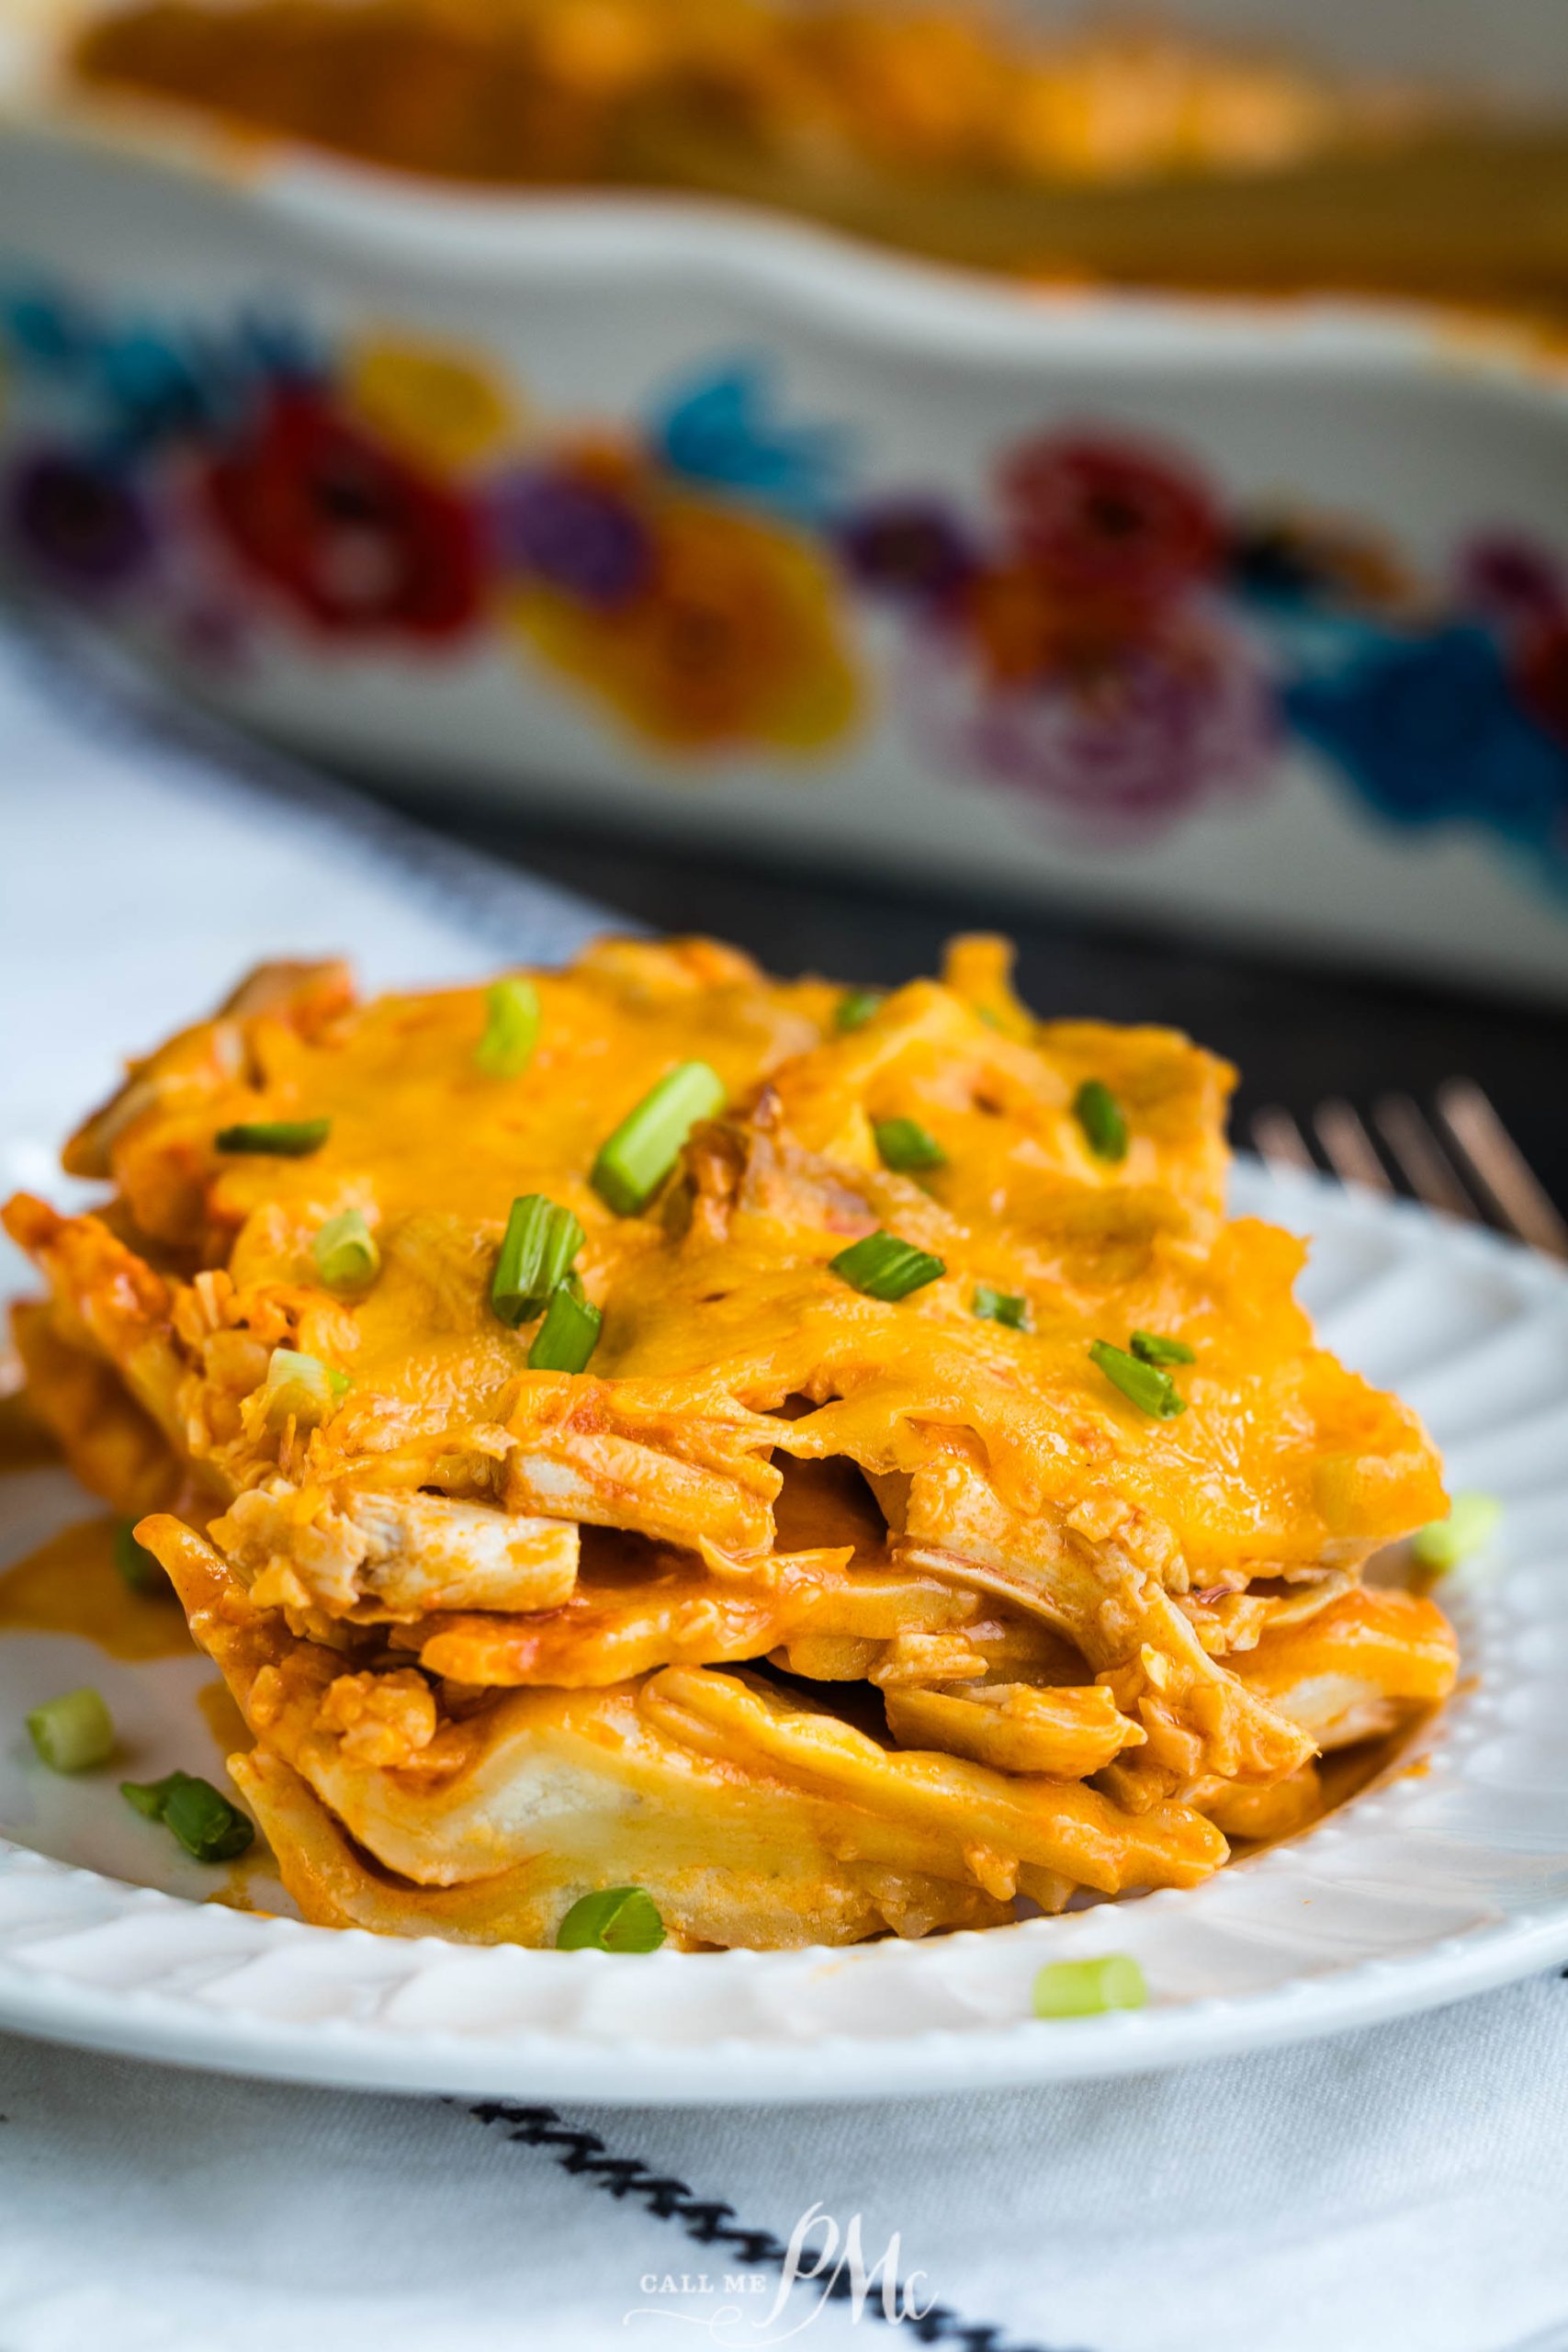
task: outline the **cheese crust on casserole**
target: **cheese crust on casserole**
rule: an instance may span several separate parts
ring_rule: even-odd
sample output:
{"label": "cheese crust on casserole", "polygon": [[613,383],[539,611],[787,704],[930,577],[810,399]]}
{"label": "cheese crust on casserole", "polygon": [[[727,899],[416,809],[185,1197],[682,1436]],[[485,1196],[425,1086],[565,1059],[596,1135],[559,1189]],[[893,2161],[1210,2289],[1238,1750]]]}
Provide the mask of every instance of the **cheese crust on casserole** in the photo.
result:
{"label": "cheese crust on casserole", "polygon": [[[485,1074],[483,989],[358,1000],[343,967],[275,965],[144,1060],[67,1147],[66,1168],[113,1187],[98,1213],[68,1217],[24,1194],[4,1215],[49,1285],[16,1319],[33,1395],[87,1486],[135,1513],[256,1742],[231,1765],[308,1917],[400,1933],[545,1944],[584,1893],[642,1885],[679,1944],[784,1947],[989,1924],[1074,1894],[1200,1882],[1240,1838],[1281,1835],[1314,1812],[1319,1752],[1391,1733],[1452,1687],[1453,1638],[1431,1602],[1359,1582],[1369,1555],[1445,1511],[1437,1454],[1416,1415],[1322,1351],[1292,1293],[1303,1245],[1277,1228],[1224,1216],[1226,1067],[1171,1030],[1033,1020],[1011,994],[1003,944],[969,938],[950,948],[943,980],[904,986],[849,1026],[837,986],[770,980],[739,953],[705,941],[601,941],[567,971],[536,973],[537,1043],[516,1076]],[[604,1321],[584,1370],[530,1369],[538,1320],[502,1321],[490,1291],[513,1200],[536,1193],[581,1220],[577,1274]],[[604,1138],[667,1073],[700,1058],[725,1091],[643,1211],[615,1214],[589,1180]],[[892,1301],[855,1289],[832,1261],[879,1230],[931,1254],[943,1271]],[[1178,1342],[1169,1412],[1146,1410],[1100,1367],[1137,1332]],[[322,1283],[315,1239],[347,1210],[375,1237],[375,1277],[347,1295]],[[219,1147],[226,1129],[329,1121],[303,1156]],[[940,1156],[919,1175],[885,1165],[878,1126],[914,1121]],[[277,1349],[329,1368],[332,1389],[312,1406],[274,1375]],[[1121,1111],[1125,1148],[1107,1156],[1081,1112],[1087,1084]],[[987,1290],[1021,1303],[1021,1329],[976,1312]]]}

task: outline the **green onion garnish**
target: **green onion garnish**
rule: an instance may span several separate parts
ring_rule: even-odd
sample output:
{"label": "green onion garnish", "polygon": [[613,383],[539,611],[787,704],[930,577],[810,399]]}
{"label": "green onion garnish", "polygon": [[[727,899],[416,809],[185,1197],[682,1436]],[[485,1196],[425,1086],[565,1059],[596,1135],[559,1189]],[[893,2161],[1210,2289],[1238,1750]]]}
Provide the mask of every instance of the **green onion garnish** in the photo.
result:
{"label": "green onion garnish", "polygon": [[532,1059],[538,1035],[540,1010],[536,988],[526,978],[510,978],[496,981],[486,992],[486,1028],[474,1052],[475,1066],[487,1077],[502,1080],[518,1077]]}
{"label": "green onion garnish", "polygon": [[497,1317],[513,1328],[539,1312],[566,1277],[585,1238],[584,1229],[575,1215],[539,1193],[513,1200],[491,1281],[491,1302]]}
{"label": "green onion garnish", "polygon": [[206,1780],[177,1770],[153,1784],[120,1783],[121,1792],[134,1808],[149,1819],[163,1821],[185,1849],[199,1861],[213,1862],[232,1859],[246,1850],[254,1840],[254,1823]]}
{"label": "green onion garnish", "polygon": [[1073,1102],[1073,1111],[1092,1154],[1108,1162],[1120,1162],[1126,1157],[1128,1147],[1128,1132],[1125,1118],[1114,1096],[1101,1080],[1090,1079],[1080,1084]]}
{"label": "green onion garnish", "polygon": [[241,1123],[220,1129],[214,1139],[217,1150],[229,1154],[263,1154],[293,1158],[308,1157],[321,1148],[329,1135],[332,1122],[327,1117],[308,1120],[251,1123]]}
{"label": "green onion garnish", "polygon": [[143,1596],[168,1595],[171,1589],[166,1574],[153,1555],[135,1539],[133,1520],[123,1519],[116,1522],[113,1543],[115,1565],[123,1581],[130,1589]]}
{"label": "green onion garnish", "polygon": [[602,1311],[586,1299],[579,1278],[571,1273],[554,1290],[526,1359],[530,1369],[581,1374],[586,1367],[597,1346],[603,1319]]}
{"label": "green onion garnish", "polygon": [[634,1885],[589,1894],[571,1905],[558,1927],[555,1944],[558,1950],[595,1949],[607,1951],[642,1953],[656,1950],[664,1942],[666,1930],[656,1905],[645,1890]]}
{"label": "green onion garnish", "polygon": [[333,1292],[351,1293],[365,1289],[375,1278],[380,1267],[380,1251],[361,1211],[352,1207],[328,1220],[315,1235],[311,1253],[322,1284]]}
{"label": "green onion garnish", "polygon": [[1107,1342],[1096,1340],[1088,1351],[1092,1360],[1116,1388],[1139,1408],[1157,1418],[1172,1418],[1187,1409],[1185,1401],[1177,1391],[1168,1374]]}
{"label": "green onion garnish", "polygon": [[1054,2019],[1098,2015],[1113,2010],[1141,2008],[1147,2001],[1146,1981],[1139,1962],[1130,1955],[1119,1953],[1082,1961],[1048,1963],[1036,1973],[1032,1989],[1032,2011],[1038,2018]]}
{"label": "green onion garnish", "polygon": [[716,1072],[702,1061],[689,1061],[669,1071],[644,1097],[602,1146],[590,1176],[593,1188],[615,1213],[626,1216],[645,1208],[671,1170],[694,1125],[721,1109],[728,1091]]}
{"label": "green onion garnish", "polygon": [[278,1347],[271,1351],[265,1385],[272,1403],[303,1419],[326,1414],[353,1384],[349,1375],[310,1354]]}
{"label": "green onion garnish", "polygon": [[1484,1548],[1495,1535],[1504,1515],[1501,1499],[1487,1492],[1471,1491],[1455,1496],[1448,1518],[1423,1528],[1412,1541],[1411,1553],[1417,1565],[1437,1574],[1448,1571]]}
{"label": "green onion garnish", "polygon": [[1157,1367],[1173,1363],[1193,1363],[1196,1360],[1195,1351],[1187,1343],[1177,1339],[1135,1329],[1131,1335],[1130,1345],[1132,1353],[1145,1364]]}
{"label": "green onion garnish", "polygon": [[85,1686],[52,1699],[28,1713],[25,1720],[34,1747],[42,1763],[59,1773],[73,1773],[102,1764],[113,1751],[116,1735],[107,1704],[97,1690]]}
{"label": "green onion garnish", "polygon": [[889,1170],[913,1173],[938,1169],[947,1164],[947,1153],[925,1127],[910,1118],[897,1117],[874,1123],[874,1135],[877,1153]]}
{"label": "green onion garnish", "polygon": [[834,1015],[835,1027],[841,1033],[852,1032],[868,1023],[884,1001],[883,992],[870,989],[861,989],[849,991],[840,1000]]}
{"label": "green onion garnish", "polygon": [[1010,1329],[1021,1330],[1027,1328],[1028,1302],[1023,1295],[1003,1293],[988,1285],[976,1285],[972,1301],[972,1311],[977,1318],[991,1320]]}
{"label": "green onion garnish", "polygon": [[829,1261],[830,1269],[863,1295],[891,1304],[943,1275],[946,1270],[944,1261],[884,1230],[878,1230],[846,1248]]}

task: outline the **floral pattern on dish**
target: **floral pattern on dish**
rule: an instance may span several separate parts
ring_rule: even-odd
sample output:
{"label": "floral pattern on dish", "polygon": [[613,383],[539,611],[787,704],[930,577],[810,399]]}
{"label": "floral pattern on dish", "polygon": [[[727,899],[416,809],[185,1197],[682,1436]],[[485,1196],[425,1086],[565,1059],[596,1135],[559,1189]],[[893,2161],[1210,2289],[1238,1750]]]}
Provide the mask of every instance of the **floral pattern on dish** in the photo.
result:
{"label": "floral pattern on dish", "polygon": [[547,664],[602,697],[634,735],[663,751],[693,752],[759,745],[789,752],[825,747],[847,730],[856,708],[857,675],[839,626],[838,584],[832,567],[810,538],[772,519],[686,495],[637,468],[622,467],[618,482],[605,460],[587,457],[512,497],[506,544],[514,560],[503,605],[509,625]]}
{"label": "floral pattern on dish", "polygon": [[67,288],[0,280],[0,351],[9,379],[0,500],[0,535],[11,558],[54,591],[163,628],[172,652],[198,667],[231,664],[281,630],[335,661],[405,648],[435,663],[504,647],[670,773],[739,757],[819,762],[850,746],[872,710],[948,780],[1001,790],[1079,842],[1125,849],[1271,787],[1283,746],[1303,747],[1372,821],[1403,831],[1478,830],[1568,890],[1568,570],[1551,548],[1518,530],[1481,533],[1434,579],[1356,522],[1235,498],[1184,453],[1097,419],[1026,435],[996,452],[983,492],[956,496],[929,480],[862,479],[874,447],[840,424],[791,414],[779,368],[761,354],[728,354],[657,390],[640,414],[552,417],[487,354],[382,322],[332,346],[294,318],[251,304],[215,324],[110,311]]}

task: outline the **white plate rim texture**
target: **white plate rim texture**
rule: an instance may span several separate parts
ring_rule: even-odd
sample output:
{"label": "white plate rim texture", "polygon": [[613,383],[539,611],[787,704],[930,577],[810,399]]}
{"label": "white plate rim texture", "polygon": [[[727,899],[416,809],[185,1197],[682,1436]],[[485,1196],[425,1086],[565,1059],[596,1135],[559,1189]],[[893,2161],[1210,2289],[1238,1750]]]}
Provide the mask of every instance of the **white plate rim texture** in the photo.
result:
{"label": "white plate rim texture", "polygon": [[[1568,1958],[1568,1714],[1560,1694],[1568,1635],[1568,1272],[1494,1237],[1308,1179],[1271,1177],[1242,1163],[1235,1202],[1315,1237],[1304,1293],[1327,1342],[1426,1412],[1450,1459],[1451,1484],[1497,1492],[1506,1516],[1492,1559],[1445,1593],[1464,1646],[1461,1692],[1399,1769],[1307,1836],[1223,1871],[1201,1887],[990,1931],[808,1952],[626,1956],[469,1947],[317,1928],[134,1887],[0,1839],[0,2028],[166,2062],[330,2086],[645,2104],[830,2101],[995,2087],[1137,2072],[1308,2039],[1444,2005]],[[1030,1981],[1042,1961],[1128,1950],[1143,1962],[1153,1996],[1144,2011],[1047,2024],[1029,2016]]]}

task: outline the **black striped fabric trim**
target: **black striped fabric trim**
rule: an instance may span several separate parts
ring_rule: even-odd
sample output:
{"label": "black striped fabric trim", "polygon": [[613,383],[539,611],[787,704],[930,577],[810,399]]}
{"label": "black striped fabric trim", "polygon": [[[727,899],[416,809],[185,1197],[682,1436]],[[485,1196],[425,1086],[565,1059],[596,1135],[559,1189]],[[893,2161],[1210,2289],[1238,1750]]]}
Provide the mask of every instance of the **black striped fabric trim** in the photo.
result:
{"label": "black striped fabric trim", "polygon": [[[616,2199],[636,2198],[655,2219],[673,2222],[698,2245],[725,2247],[748,2264],[783,2267],[787,2247],[773,2233],[746,2226],[728,2204],[700,2199],[682,2180],[660,2173],[638,2158],[615,2155],[597,2133],[571,2124],[551,2108],[486,2100],[467,2109],[480,2125],[504,2125],[509,2142],[548,2152],[564,2172],[584,2177]],[[885,2324],[897,2325],[911,2344],[962,2347],[962,2352],[1068,2352],[1068,2348],[1010,2340],[997,2324],[971,2323],[945,2305],[932,2305],[921,2317],[890,2321],[878,2297],[868,2297],[863,2310]],[[852,2290],[850,2277],[840,2271],[827,2290],[836,2300],[848,2301]],[[902,2308],[902,2281],[895,2304]]]}

